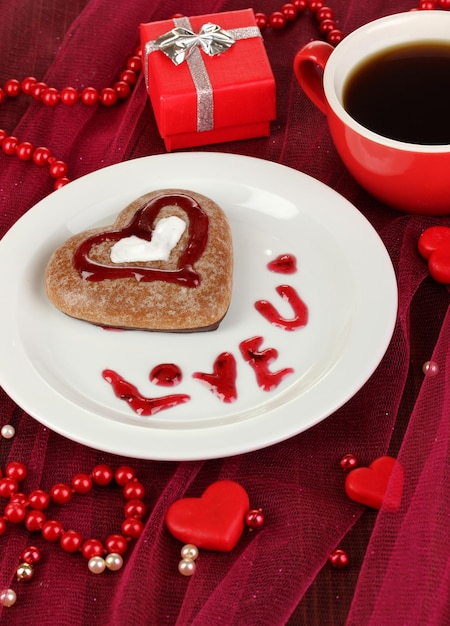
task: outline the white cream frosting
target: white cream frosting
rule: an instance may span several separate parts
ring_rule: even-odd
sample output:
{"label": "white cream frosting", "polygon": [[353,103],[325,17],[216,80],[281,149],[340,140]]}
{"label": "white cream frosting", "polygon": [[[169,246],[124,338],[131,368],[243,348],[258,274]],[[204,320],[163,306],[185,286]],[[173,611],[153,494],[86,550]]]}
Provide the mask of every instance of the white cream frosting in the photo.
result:
{"label": "white cream frosting", "polygon": [[141,238],[134,235],[120,239],[111,247],[110,258],[113,263],[135,262],[158,261],[167,261],[173,248],[177,245],[186,227],[186,223],[181,218],[174,216],[170,216],[161,219],[156,225],[150,241]]}

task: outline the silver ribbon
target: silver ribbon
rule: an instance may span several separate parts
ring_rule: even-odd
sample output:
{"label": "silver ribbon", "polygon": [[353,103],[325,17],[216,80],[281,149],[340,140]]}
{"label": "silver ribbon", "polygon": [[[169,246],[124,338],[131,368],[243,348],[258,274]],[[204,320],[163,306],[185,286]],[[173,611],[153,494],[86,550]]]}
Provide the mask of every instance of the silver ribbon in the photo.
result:
{"label": "silver ribbon", "polygon": [[262,36],[258,27],[247,27],[225,30],[214,24],[208,23],[202,26],[198,34],[194,34],[189,18],[182,18],[174,18],[175,28],[154,40],[146,43],[144,63],[146,83],[148,89],[148,56],[155,51],[161,51],[165,54],[177,65],[187,62],[196,89],[197,101],[197,132],[204,132],[214,129],[214,113],[213,90],[205,64],[200,49],[211,57],[226,51],[238,40]]}
{"label": "silver ribbon", "polygon": [[235,39],[226,31],[222,29],[216,24],[206,23],[201,28],[198,35],[188,28],[178,27],[161,36],[156,40],[156,44],[163,53],[170,58],[175,65],[179,65],[189,57],[198,46],[209,56],[213,56],[222,53],[227,50],[235,43]]}

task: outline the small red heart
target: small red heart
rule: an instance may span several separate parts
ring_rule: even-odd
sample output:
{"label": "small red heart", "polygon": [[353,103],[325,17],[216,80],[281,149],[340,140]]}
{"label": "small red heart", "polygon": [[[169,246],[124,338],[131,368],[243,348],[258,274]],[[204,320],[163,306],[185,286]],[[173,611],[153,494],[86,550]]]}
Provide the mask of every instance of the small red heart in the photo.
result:
{"label": "small red heart", "polygon": [[168,509],[165,520],[168,528],[173,536],[185,543],[191,543],[200,548],[225,552],[233,550],[244,529],[245,515],[249,509],[249,498],[243,487],[234,481],[222,480],[214,483],[208,487],[200,498],[186,498],[175,501]]}
{"label": "small red heart", "polygon": [[347,476],[345,483],[345,489],[348,496],[353,500],[359,503],[364,504],[375,509],[380,509],[382,504],[387,511],[395,512],[399,509],[403,490],[403,468],[397,460],[389,456],[382,456],[372,462],[368,468],[357,468],[351,471]]}
{"label": "small red heart", "polygon": [[419,251],[423,258],[428,261],[428,268],[431,276],[437,281],[445,284],[450,283],[450,227],[442,226],[434,226],[425,230],[420,237],[418,244]]}

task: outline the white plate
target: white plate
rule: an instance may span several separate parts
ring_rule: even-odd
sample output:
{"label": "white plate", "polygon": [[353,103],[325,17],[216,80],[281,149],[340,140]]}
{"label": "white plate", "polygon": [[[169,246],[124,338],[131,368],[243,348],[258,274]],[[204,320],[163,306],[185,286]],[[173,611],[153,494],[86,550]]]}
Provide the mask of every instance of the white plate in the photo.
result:
{"label": "white plate", "polygon": [[[328,187],[299,172],[267,161],[236,155],[197,152],[153,156],[114,165],[81,178],[45,198],[20,219],[0,242],[0,291],[3,301],[0,310],[0,381],[6,392],[31,416],[66,437],[98,449],[132,457],[160,460],[191,460],[221,457],[258,449],[293,436],[323,420],[354,395],[374,372],[389,344],[396,319],[397,295],[395,276],[387,251],[371,225],[350,203]],[[138,331],[111,332],[68,317],[54,308],[46,298],[43,282],[44,269],[52,251],[74,233],[99,225],[109,225],[128,202],[148,191],[168,187],[191,189],[211,197],[224,208],[231,224],[235,256],[234,284],[231,308],[217,331],[188,334],[149,333]],[[105,368],[114,370],[137,387],[144,396],[155,397],[181,392],[191,396],[191,401],[149,417],[138,416],[125,402],[117,398],[101,374]],[[279,353],[270,370],[292,367],[294,371],[273,391],[262,391],[251,368],[240,355],[239,343],[254,336],[263,336],[262,349],[275,348]],[[293,317],[292,309],[274,290],[280,284],[290,284],[308,306],[309,318],[307,325],[290,333],[269,323],[253,306],[257,299],[269,299],[284,317]],[[226,350],[236,357],[238,399],[226,404],[191,375],[195,372],[212,372],[215,357]],[[149,371],[160,363],[175,363],[183,370],[183,381],[175,388],[160,387],[149,381]],[[284,253],[295,254],[299,268],[295,274],[284,275],[268,271],[267,262]]]}

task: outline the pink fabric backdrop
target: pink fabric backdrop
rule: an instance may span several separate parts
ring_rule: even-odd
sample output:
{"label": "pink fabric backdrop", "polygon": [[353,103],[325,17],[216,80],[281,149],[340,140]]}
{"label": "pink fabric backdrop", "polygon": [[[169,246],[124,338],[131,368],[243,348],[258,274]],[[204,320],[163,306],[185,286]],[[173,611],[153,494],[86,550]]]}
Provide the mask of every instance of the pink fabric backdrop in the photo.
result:
{"label": "pink fabric backdrop", "polygon": [[[0,539],[0,588],[13,587],[19,595],[15,607],[0,609],[1,624],[116,625],[275,626],[283,624],[420,625],[450,623],[450,495],[449,491],[450,325],[448,288],[433,281],[417,252],[417,239],[425,227],[435,224],[450,225],[450,220],[403,215],[376,202],[353,181],[334,151],[324,119],[299,89],[291,71],[293,57],[300,46],[318,36],[314,19],[309,12],[281,32],[269,31],[263,35],[277,83],[278,115],[270,137],[204,148],[266,158],[312,175],[349,199],[374,225],[392,257],[398,279],[400,303],[398,321],[390,347],[375,374],[351,401],[318,426],[285,442],[254,453],[203,462],[166,463],[119,458],[68,441],[33,420],[0,390],[0,425],[13,424],[17,433],[13,440],[0,439],[0,468],[13,460],[26,462],[29,472],[25,489],[46,488],[100,463],[132,465],[147,488],[148,513],[143,534],[129,552],[121,572],[93,576],[81,557],[70,555],[20,527],[8,529]],[[60,89],[67,86],[110,86],[137,45],[140,22],[165,19],[180,11],[191,15],[249,7],[238,0],[193,1],[105,0],[0,0],[0,86],[8,79],[33,75]],[[128,101],[111,109],[84,106],[48,108],[23,96],[0,106],[0,127],[23,140],[46,146],[69,164],[71,179],[129,158],[164,152],[141,77]],[[184,578],[177,573],[180,545],[164,528],[164,514],[172,500],[188,495],[197,496],[218,477],[236,480],[247,489],[252,504],[265,510],[266,524],[258,533],[245,533],[232,553],[203,553],[193,578]],[[350,451],[365,465],[386,452],[398,457],[405,470],[405,489],[399,513],[370,510],[347,499],[339,459]],[[49,175],[33,165],[0,153],[0,236],[52,189]],[[120,492],[108,489],[96,492],[54,514],[89,537],[112,531],[122,519]],[[370,3],[330,1],[340,28],[346,34],[369,20],[413,7],[412,0],[374,0]],[[17,583],[14,576],[21,552],[30,543],[40,546],[43,556],[32,581]],[[351,565],[342,571],[331,568],[326,558],[337,546],[347,549]],[[425,378],[421,365],[429,359],[439,363],[439,376]],[[260,0],[251,8],[269,13],[279,8],[277,3]]]}

